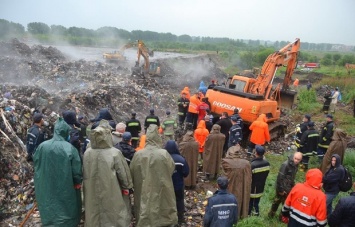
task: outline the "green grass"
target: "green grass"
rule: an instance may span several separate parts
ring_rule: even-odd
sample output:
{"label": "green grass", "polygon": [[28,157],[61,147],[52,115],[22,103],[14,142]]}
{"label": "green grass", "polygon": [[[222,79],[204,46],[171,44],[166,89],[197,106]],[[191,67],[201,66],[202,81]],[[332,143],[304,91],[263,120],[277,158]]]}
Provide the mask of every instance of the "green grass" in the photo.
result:
{"label": "green grass", "polygon": [[345,66],[320,66],[322,67],[313,70],[313,72],[321,73],[326,75],[341,76],[347,76],[348,74],[347,70],[346,70]]}
{"label": "green grass", "polygon": [[305,113],[310,113],[312,114],[320,111],[316,111],[320,109],[322,105],[321,104],[317,102],[317,95],[315,90],[313,89],[309,90],[309,91],[306,89],[300,89],[297,95],[298,100],[297,105],[298,103],[298,110]]}

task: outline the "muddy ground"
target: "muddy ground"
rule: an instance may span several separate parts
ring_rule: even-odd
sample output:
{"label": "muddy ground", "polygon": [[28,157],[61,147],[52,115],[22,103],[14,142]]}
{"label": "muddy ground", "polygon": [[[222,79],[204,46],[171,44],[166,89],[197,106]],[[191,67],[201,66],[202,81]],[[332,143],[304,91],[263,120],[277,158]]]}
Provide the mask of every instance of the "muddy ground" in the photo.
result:
{"label": "muddy ground", "polygon": [[[160,53],[154,60],[159,62],[161,66],[161,77],[145,77],[131,76],[130,68],[134,63],[129,61],[121,64],[108,64],[96,58],[92,53],[103,54],[98,51],[86,50],[75,55],[75,48],[63,48],[61,50],[70,49],[70,53],[61,52],[57,48],[38,45],[29,46],[15,39],[10,42],[0,42],[0,73],[1,93],[0,106],[2,110],[0,144],[0,223],[5,226],[18,226],[33,205],[34,199],[33,172],[32,165],[25,161],[26,152],[21,141],[25,140],[27,128],[31,125],[30,113],[37,109],[46,115],[50,125],[47,130],[51,131],[53,124],[60,113],[64,110],[70,109],[75,110],[88,121],[96,116],[100,108],[108,107],[117,122],[128,120],[132,111],[137,112],[137,118],[142,121],[149,112],[149,109],[154,108],[157,115],[162,118],[166,110],[170,110],[175,115],[177,111],[176,101],[182,88],[189,85],[191,92],[197,91],[200,81],[204,81],[208,87],[211,78],[222,82],[228,77],[219,68],[220,59],[214,55],[174,55],[174,53]],[[198,186],[196,191],[186,191],[186,211],[187,226],[198,226],[202,225],[203,204],[206,192],[215,190],[215,185],[204,181],[200,172]],[[271,152],[280,153],[292,147],[292,140],[282,138],[269,144],[268,148]],[[282,119],[292,129],[300,121],[300,117],[285,113]],[[39,212],[35,211],[31,216],[26,226],[40,226]],[[299,83],[304,85],[309,78],[313,81],[320,79],[323,75],[309,75]],[[244,152],[240,157],[245,158]]]}

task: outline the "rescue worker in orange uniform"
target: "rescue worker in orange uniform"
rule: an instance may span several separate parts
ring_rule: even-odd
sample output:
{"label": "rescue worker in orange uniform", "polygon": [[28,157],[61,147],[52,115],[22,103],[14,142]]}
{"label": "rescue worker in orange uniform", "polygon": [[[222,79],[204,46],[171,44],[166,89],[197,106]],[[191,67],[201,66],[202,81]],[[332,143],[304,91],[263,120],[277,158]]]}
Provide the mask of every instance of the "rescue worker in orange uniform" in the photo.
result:
{"label": "rescue worker in orange uniform", "polygon": [[287,223],[289,227],[298,226],[296,227],[309,226],[326,226],[327,222],[326,195],[321,191],[322,183],[322,172],[318,169],[310,169],[306,174],[306,182],[296,184],[291,191],[288,196],[282,209],[282,222]]}
{"label": "rescue worker in orange uniform", "polygon": [[181,92],[180,94],[183,95],[181,94],[185,93],[185,97],[189,100],[190,100],[190,91],[188,87],[184,87],[184,88]]}
{"label": "rescue worker in orange uniform", "polygon": [[195,140],[199,143],[199,152],[202,158],[203,153],[206,140],[207,136],[209,135],[209,131],[206,129],[205,122],[204,120],[201,120],[198,125],[197,129],[194,132],[194,136]]}
{"label": "rescue worker in orange uniform", "polygon": [[249,128],[251,130],[251,134],[250,141],[248,147],[248,155],[251,155],[255,146],[255,145],[259,145],[263,146],[265,143],[266,142],[270,142],[270,136],[267,122],[266,115],[265,114],[261,114],[257,119],[257,120],[252,123]]}
{"label": "rescue worker in orange uniform", "polygon": [[198,114],[199,112],[197,108],[201,102],[200,99],[200,95],[198,92],[193,95],[193,96],[190,97],[190,101],[187,114],[186,121],[187,123],[192,124],[194,130],[196,129],[198,118]]}

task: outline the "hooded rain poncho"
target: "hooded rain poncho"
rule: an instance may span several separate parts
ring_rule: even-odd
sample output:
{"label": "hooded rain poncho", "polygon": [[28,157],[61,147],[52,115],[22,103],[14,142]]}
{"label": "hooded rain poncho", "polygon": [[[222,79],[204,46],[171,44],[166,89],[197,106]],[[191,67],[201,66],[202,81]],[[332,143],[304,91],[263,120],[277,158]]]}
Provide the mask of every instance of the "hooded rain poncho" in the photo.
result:
{"label": "hooded rain poncho", "polygon": [[130,171],[125,158],[119,150],[113,147],[112,141],[111,130],[109,124],[106,120],[101,120],[98,127],[91,131],[91,147],[87,149],[84,155],[84,179],[85,213],[85,227],[108,226],[126,227],[130,225],[131,219],[130,202],[128,196],[121,193],[121,190],[125,189],[129,189],[133,187]]}
{"label": "hooded rain poncho", "polygon": [[266,141],[269,142],[270,142],[270,136],[267,122],[266,115],[265,114],[261,114],[256,121],[255,121],[251,124],[249,128],[252,132],[251,131],[250,141],[253,143],[257,145],[264,145]]}
{"label": "hooded rain poncho", "polygon": [[175,164],[169,153],[164,149],[160,149],[162,141],[158,133],[158,125],[150,125],[147,130],[146,137],[146,143],[145,148],[135,154],[131,163],[130,168],[133,180],[134,190],[134,207],[137,227],[146,227],[167,226],[177,224],[177,216],[176,203],[174,189],[172,180],[172,176],[175,169]]}
{"label": "hooded rain poncho", "polygon": [[209,134],[208,130],[206,129],[205,122],[206,121],[202,120],[198,123],[197,129],[194,132],[194,136],[195,140],[199,143],[199,151],[201,154],[204,150],[205,144],[206,139]]}
{"label": "hooded rain poncho", "polygon": [[186,160],[190,169],[189,175],[184,179],[185,186],[189,187],[194,186],[192,187],[196,186],[197,176],[198,165],[199,145],[195,140],[193,135],[193,131],[187,131],[185,135],[183,137],[182,141],[179,145],[179,150],[181,154]]}
{"label": "hooded rain poncho", "polygon": [[203,172],[207,173],[208,174],[216,174],[219,172],[223,151],[223,147],[225,140],[225,135],[220,132],[220,130],[221,126],[214,124],[211,131],[206,140],[204,153],[203,154]]}
{"label": "hooded rain poncho", "polygon": [[329,146],[325,155],[324,156],[323,161],[320,168],[323,174],[325,174],[330,167],[331,165],[331,161],[332,155],[337,154],[339,155],[341,160],[341,165],[343,162],[344,158],[344,154],[347,147],[347,143],[346,138],[347,134],[343,131],[340,129],[336,129],[333,134],[332,141]]}
{"label": "hooded rain poncho", "polygon": [[238,217],[244,218],[248,217],[248,212],[249,206],[252,177],[251,166],[249,161],[235,157],[237,156],[238,148],[240,151],[240,145],[234,146],[228,149],[226,158],[222,159],[222,166],[224,174],[228,179],[229,181],[228,187],[228,191],[235,195],[237,199],[238,203]]}
{"label": "hooded rain poncho", "polygon": [[82,180],[82,165],[77,149],[67,141],[71,128],[62,118],[59,118],[55,124],[53,138],[40,144],[33,157],[35,173],[34,178],[36,198],[41,216],[42,226],[74,227],[78,225],[80,221],[81,207],[81,191],[74,188],[74,184],[80,184]]}

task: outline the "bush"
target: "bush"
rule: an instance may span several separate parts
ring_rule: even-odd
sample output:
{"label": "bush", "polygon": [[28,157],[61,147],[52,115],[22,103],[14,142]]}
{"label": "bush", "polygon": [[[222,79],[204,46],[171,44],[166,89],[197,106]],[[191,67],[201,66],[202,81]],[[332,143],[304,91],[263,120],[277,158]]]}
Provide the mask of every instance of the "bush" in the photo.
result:
{"label": "bush", "polygon": [[354,179],[355,177],[355,150],[353,150],[347,149],[345,153],[343,164],[349,171],[353,177]]}
{"label": "bush", "polygon": [[321,108],[321,104],[317,102],[317,95],[315,90],[313,89],[309,90],[303,89],[301,89],[298,94],[298,109],[302,112],[314,113],[319,111],[318,110]]}

